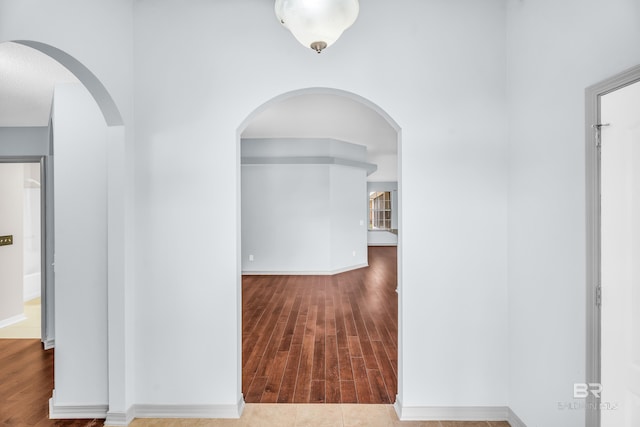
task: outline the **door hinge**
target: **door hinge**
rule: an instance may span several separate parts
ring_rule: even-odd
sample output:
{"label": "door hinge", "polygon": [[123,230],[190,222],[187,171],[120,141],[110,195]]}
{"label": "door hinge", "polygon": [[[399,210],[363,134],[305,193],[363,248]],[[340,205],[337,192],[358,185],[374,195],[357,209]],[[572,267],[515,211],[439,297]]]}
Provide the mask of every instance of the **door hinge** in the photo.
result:
{"label": "door hinge", "polygon": [[595,303],[598,308],[601,308],[602,300],[602,289],[601,285],[598,285],[595,290]]}
{"label": "door hinge", "polygon": [[610,126],[609,122],[604,124],[596,124],[592,125],[592,127],[595,131],[595,142],[596,148],[600,149],[601,147],[601,128],[604,126]]}

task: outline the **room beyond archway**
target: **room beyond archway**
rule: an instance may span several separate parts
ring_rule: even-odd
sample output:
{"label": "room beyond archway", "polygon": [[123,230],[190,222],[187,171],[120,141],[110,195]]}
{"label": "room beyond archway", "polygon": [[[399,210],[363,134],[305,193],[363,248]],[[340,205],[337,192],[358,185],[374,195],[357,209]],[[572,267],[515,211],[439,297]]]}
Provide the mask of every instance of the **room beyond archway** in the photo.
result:
{"label": "room beyond archway", "polygon": [[[351,93],[330,89],[316,88],[292,92],[276,97],[256,110],[239,129],[242,214],[240,238],[242,313],[242,360],[241,387],[246,403],[394,403],[398,388],[398,309],[398,259],[401,253],[399,160],[400,129],[383,111],[369,101]],[[380,215],[371,215],[370,194],[385,194],[387,199],[388,228],[383,230],[370,219]]]}

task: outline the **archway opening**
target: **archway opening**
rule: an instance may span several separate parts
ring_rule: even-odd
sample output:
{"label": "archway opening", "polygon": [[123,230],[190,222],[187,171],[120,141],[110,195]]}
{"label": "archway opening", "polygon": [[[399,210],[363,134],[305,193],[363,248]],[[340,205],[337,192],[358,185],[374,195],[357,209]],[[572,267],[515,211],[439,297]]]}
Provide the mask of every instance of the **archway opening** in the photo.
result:
{"label": "archway opening", "polygon": [[[109,396],[119,392],[109,388],[109,377],[123,375],[116,369],[109,369],[110,362],[121,355],[110,351],[112,338],[124,340],[126,335],[110,334],[109,323],[123,315],[123,303],[110,297],[124,288],[125,165],[124,152],[125,140],[122,116],[114,101],[100,80],[78,60],[59,49],[41,42],[22,41],[0,42],[0,66],[3,72],[0,133],[0,161],[15,161],[21,159],[40,162],[43,210],[42,251],[42,294],[43,342],[45,349],[57,347],[55,366],[55,388],[49,407],[52,412],[40,414],[43,418],[86,418],[89,412],[67,410],[70,403],[82,401],[97,402],[110,401]],[[106,410],[90,412],[97,418],[106,418]],[[56,189],[54,206],[54,180]]]}
{"label": "archway opening", "polygon": [[323,88],[310,88],[283,94],[259,106],[238,129],[238,173],[241,178],[239,193],[241,203],[238,235],[239,297],[242,320],[239,386],[248,403],[394,403],[399,389],[400,374],[399,315],[401,305],[398,296],[402,250],[401,201],[400,128],[383,110],[369,100],[345,91]]}

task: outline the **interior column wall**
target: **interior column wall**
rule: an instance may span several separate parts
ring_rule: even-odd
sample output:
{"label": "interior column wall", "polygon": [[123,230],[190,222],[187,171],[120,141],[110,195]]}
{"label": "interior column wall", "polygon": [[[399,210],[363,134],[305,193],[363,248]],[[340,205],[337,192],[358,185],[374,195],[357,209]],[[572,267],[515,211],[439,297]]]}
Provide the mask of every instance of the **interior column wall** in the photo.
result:
{"label": "interior column wall", "polygon": [[55,272],[55,313],[56,335],[55,386],[53,400],[53,416],[59,418],[65,407],[85,404],[93,407],[97,414],[108,408],[108,396],[107,283],[107,129],[102,113],[85,87],[79,84],[65,84],[56,86],[52,115],[54,134],[54,160]]}
{"label": "interior column wall", "polygon": [[348,167],[332,164],[329,168],[330,190],[330,209],[331,213],[330,236],[331,271],[338,272],[368,266],[368,257],[366,239],[367,208],[366,185],[366,170],[359,168]]}

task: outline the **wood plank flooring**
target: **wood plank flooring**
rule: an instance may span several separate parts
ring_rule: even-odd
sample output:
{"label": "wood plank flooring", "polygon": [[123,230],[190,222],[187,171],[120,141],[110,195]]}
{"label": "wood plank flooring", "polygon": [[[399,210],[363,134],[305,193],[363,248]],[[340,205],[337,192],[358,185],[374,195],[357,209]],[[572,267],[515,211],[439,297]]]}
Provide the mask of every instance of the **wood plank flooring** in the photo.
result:
{"label": "wood plank flooring", "polygon": [[397,389],[397,331],[398,309],[396,288],[397,284],[397,256],[395,247],[370,247],[369,252],[369,267],[331,276],[244,276],[242,285],[243,297],[243,391],[246,403],[364,403],[387,404],[394,402]]}
{"label": "wood plank flooring", "polygon": [[5,427],[97,427],[105,425],[102,420],[48,420],[48,402],[53,390],[53,372],[54,354],[53,350],[43,351],[40,339],[0,339],[0,426]]}

